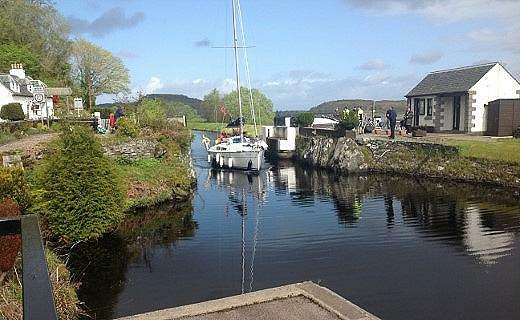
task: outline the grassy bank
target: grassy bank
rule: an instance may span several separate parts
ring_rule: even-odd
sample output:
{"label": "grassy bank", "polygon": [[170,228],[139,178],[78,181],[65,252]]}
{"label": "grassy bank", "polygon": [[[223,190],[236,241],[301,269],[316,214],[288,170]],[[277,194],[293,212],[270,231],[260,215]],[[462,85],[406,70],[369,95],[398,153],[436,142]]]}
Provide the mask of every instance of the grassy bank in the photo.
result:
{"label": "grassy bank", "polygon": [[[233,128],[226,128],[227,124],[225,123],[200,122],[189,121],[188,120],[187,125],[189,129],[202,131],[219,132],[225,131],[230,134],[233,132]],[[246,124],[244,127],[244,131],[246,135],[250,136],[254,136],[255,132],[254,125],[250,124]],[[262,133],[261,126],[257,126],[258,130],[258,133],[261,137]]]}
{"label": "grassy bank", "polygon": [[127,198],[125,206],[126,211],[132,210],[138,208],[154,206],[170,200],[184,200],[189,198],[193,183],[193,180],[186,165],[179,159],[163,160],[152,158],[144,158],[131,163],[120,163],[117,165],[121,175],[127,186]]}
{"label": "grassy bank", "polygon": [[[49,250],[46,250],[46,256],[50,279],[53,290],[56,309],[59,319],[68,320],[77,319],[78,315],[82,313],[79,307],[79,301],[75,291],[76,285],[71,282],[69,272],[63,263],[56,254]],[[15,267],[6,273],[4,281],[1,285],[0,290],[0,319],[13,320],[21,320],[23,315],[23,303],[21,279],[21,259],[18,257]]]}
{"label": "grassy bank", "polygon": [[489,141],[471,140],[448,140],[446,144],[457,147],[459,150],[461,156],[472,158],[477,158],[513,163],[520,165],[520,139],[494,139]]}

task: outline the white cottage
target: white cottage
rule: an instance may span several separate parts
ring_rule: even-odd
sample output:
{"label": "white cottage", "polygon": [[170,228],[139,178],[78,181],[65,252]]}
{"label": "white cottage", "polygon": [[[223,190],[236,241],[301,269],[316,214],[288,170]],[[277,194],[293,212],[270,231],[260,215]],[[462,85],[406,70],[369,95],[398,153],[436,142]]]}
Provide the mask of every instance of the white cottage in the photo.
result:
{"label": "white cottage", "polygon": [[47,110],[51,119],[54,113],[53,106],[53,102],[52,98],[45,94],[45,102],[37,102],[34,97],[34,93],[40,91],[46,92],[47,86],[39,80],[35,80],[26,75],[22,65],[20,64],[13,64],[9,73],[10,74],[0,74],[0,108],[4,105],[10,103],[20,103],[27,119],[34,120],[47,117]]}
{"label": "white cottage", "polygon": [[434,127],[435,131],[448,131],[474,133],[481,133],[486,131],[486,107],[489,102],[498,99],[515,99],[520,97],[520,84],[499,62],[432,72],[427,75],[423,80],[406,95],[408,105],[414,112],[414,126],[429,126]]}

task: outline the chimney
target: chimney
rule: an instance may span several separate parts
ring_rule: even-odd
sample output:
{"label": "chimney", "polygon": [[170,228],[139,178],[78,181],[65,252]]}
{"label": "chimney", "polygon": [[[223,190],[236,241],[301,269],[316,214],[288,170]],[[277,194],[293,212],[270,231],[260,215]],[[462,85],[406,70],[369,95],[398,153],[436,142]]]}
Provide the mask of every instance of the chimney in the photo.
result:
{"label": "chimney", "polygon": [[13,63],[15,64],[11,64],[11,69],[9,73],[13,76],[16,76],[21,79],[25,79],[25,72],[23,68],[23,65],[18,63]]}

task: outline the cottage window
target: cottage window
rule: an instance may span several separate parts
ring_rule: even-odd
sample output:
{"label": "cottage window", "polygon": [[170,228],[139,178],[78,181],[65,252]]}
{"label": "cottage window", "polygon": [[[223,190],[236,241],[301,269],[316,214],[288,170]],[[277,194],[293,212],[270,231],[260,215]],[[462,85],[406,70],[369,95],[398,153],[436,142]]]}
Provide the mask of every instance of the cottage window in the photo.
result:
{"label": "cottage window", "polygon": [[432,116],[433,103],[433,99],[432,98],[428,98],[427,101],[427,116]]}
{"label": "cottage window", "polygon": [[419,115],[425,115],[425,99],[419,99],[418,106],[419,111]]}

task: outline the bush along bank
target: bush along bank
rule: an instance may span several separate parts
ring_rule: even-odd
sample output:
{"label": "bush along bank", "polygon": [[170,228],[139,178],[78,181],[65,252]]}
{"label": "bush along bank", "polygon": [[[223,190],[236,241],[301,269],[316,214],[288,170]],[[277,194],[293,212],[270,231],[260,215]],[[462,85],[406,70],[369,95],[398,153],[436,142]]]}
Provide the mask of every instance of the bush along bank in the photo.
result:
{"label": "bush along bank", "polygon": [[[23,312],[22,299],[21,259],[20,252],[21,239],[20,235],[8,235],[0,237],[0,319],[16,320],[22,319]],[[15,167],[6,168],[0,166],[0,216],[14,216],[27,213],[36,204],[32,201],[34,191],[30,189],[30,184],[26,183],[25,173],[21,168]],[[64,264],[52,250],[46,250],[46,259],[53,290],[56,309],[59,319],[77,319],[81,312],[78,299],[75,290],[76,286],[71,280],[69,273]]]}
{"label": "bush along bank", "polygon": [[520,168],[518,164],[494,160],[462,156],[456,147],[432,143],[401,141],[390,141],[374,139],[364,139],[332,138],[319,136],[311,137],[297,137],[295,157],[303,163],[344,173],[385,173],[444,179],[509,187],[520,188]]}
{"label": "bush along bank", "polygon": [[[64,264],[59,257],[68,257],[77,243],[96,243],[97,239],[114,232],[127,219],[131,219],[135,208],[146,207],[173,200],[178,203],[184,203],[191,198],[195,178],[190,156],[191,132],[175,123],[166,122],[160,113],[148,112],[138,121],[139,115],[128,115],[122,123],[123,130],[116,129],[116,135],[95,135],[90,127],[62,124],[59,138],[47,147],[43,160],[35,162],[28,170],[0,167],[0,203],[8,198],[6,208],[17,207],[21,214],[34,213],[39,215],[43,234],[48,248],[47,257],[51,279],[59,281],[53,286],[60,319],[75,319],[81,314],[74,285]],[[19,249],[14,247],[1,247],[0,252],[14,252],[5,260],[9,267],[0,270],[0,281],[2,285],[0,301],[0,318],[21,319],[21,285],[18,277],[20,270],[13,261],[19,264]]]}
{"label": "bush along bank", "polygon": [[126,187],[125,211],[131,211],[135,209],[159,205],[164,202],[171,201],[179,203],[190,199],[195,186],[196,180],[191,158],[191,146],[192,136],[190,130],[175,122],[166,121],[159,101],[144,100],[140,103],[137,114],[131,114],[119,119],[118,123],[124,119],[124,129],[116,126],[116,139],[102,139],[105,153],[116,162],[119,175]]}

